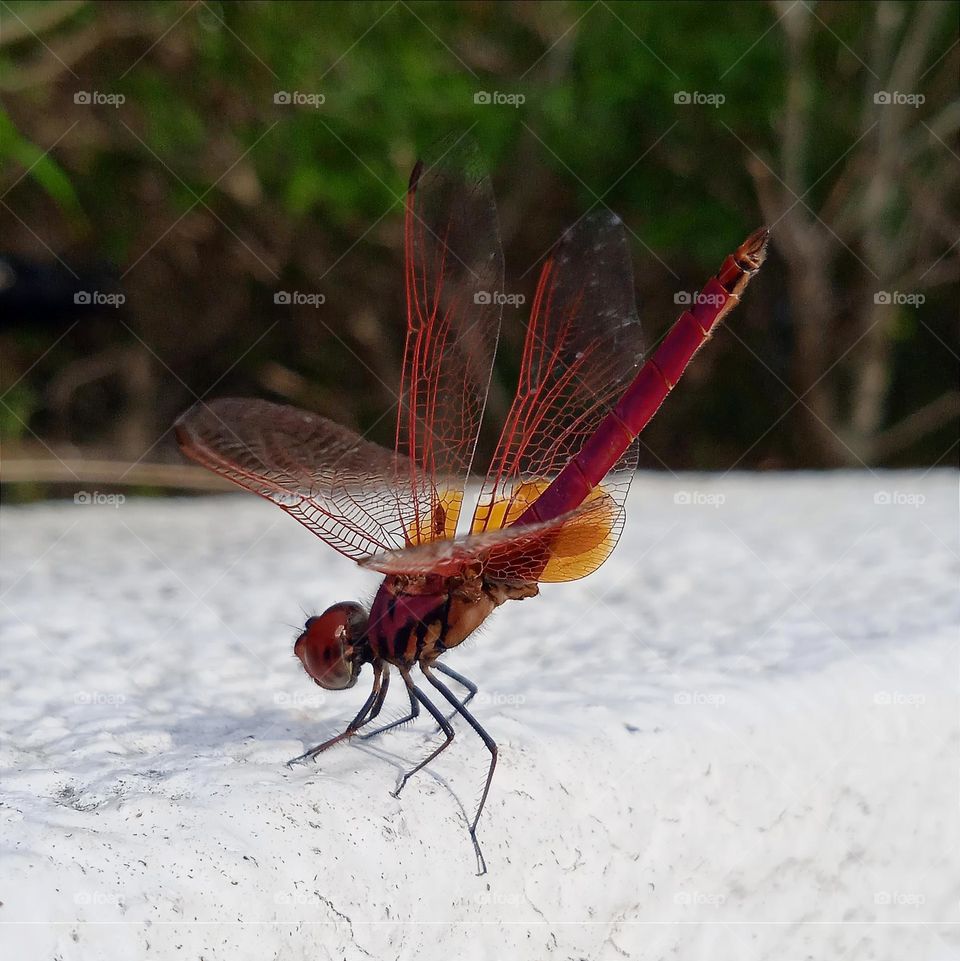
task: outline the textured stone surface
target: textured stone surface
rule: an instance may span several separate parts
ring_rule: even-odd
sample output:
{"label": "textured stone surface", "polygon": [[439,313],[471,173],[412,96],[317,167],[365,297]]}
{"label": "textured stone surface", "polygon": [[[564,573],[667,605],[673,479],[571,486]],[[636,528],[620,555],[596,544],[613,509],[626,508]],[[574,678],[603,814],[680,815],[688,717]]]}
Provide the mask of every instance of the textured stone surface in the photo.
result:
{"label": "textured stone surface", "polygon": [[[480,831],[490,874],[477,879],[461,806],[473,811],[487,756],[470,729],[396,800],[389,794],[400,772],[422,757],[435,734],[425,721],[362,746],[337,748],[313,768],[286,769],[283,761],[343,726],[364,699],[369,668],[349,693],[324,693],[311,684],[291,652],[302,619],[339,599],[370,599],[378,580],[337,556],[280,511],[252,497],[6,508],[2,516],[2,922],[16,958],[505,958],[821,958],[960,958],[957,780],[958,721],[957,474],[937,473],[637,477],[624,538],[607,566],[584,582],[546,587],[540,598],[509,604],[447,661],[482,686],[475,711],[501,746],[500,763]],[[387,712],[400,714],[405,699],[395,690]]]}

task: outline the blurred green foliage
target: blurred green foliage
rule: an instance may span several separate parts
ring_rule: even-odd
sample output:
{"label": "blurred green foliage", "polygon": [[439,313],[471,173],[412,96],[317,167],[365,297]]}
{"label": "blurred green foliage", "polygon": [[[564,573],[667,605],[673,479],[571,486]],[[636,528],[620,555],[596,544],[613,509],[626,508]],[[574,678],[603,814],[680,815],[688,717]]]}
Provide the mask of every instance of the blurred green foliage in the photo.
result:
{"label": "blurred green foliage", "polygon": [[[3,419],[5,434],[114,448],[131,458],[176,456],[162,434],[177,411],[208,391],[261,393],[320,409],[386,442],[402,343],[400,210],[407,176],[419,152],[451,132],[468,132],[483,148],[494,176],[512,284],[530,294],[538,261],[564,227],[601,202],[622,216],[635,240],[638,297],[654,337],[674,318],[673,292],[698,288],[731,249],[763,220],[752,163],[767,165],[781,179],[785,100],[793,80],[809,110],[809,133],[797,162],[810,189],[802,202],[818,211],[829,201],[840,163],[859,139],[876,61],[881,5],[853,1],[810,5],[805,76],[788,60],[787,5],[746,2],[387,2],[205,2],[5,3],[0,48],[0,187],[9,193],[0,212],[6,252],[38,259],[58,258],[70,272],[109,268],[128,299],[122,314],[88,320],[42,357],[72,318],[23,318],[8,332],[2,388],[25,376]],[[777,253],[737,318],[738,337],[710,347],[688,388],[651,429],[646,464],[685,467],[816,465],[825,461],[796,439],[805,408],[783,415],[807,385],[794,374],[795,326],[804,320]],[[930,331],[956,355],[955,288],[929,291],[922,318],[900,312],[890,325],[892,394],[884,400],[886,425],[954,386],[957,370],[947,354],[930,348]],[[927,120],[954,101],[956,90],[942,78],[955,62],[956,3],[928,36]],[[494,418],[504,410],[523,329],[522,318],[507,315],[499,379],[491,403]],[[271,302],[274,290],[324,290],[323,311],[282,312]],[[903,462],[933,462],[945,445],[942,426],[902,452]],[[921,4],[888,4],[896,55]],[[855,296],[862,249],[837,259],[835,282]],[[836,355],[853,339],[859,308],[847,301],[837,322]],[[275,103],[278,92],[323,95],[318,107]],[[519,107],[475,102],[483,91],[524,97]],[[124,97],[122,105],[75,102],[83,90]],[[682,91],[724,97],[719,106],[675,102]],[[931,265],[948,245],[924,251]]]}

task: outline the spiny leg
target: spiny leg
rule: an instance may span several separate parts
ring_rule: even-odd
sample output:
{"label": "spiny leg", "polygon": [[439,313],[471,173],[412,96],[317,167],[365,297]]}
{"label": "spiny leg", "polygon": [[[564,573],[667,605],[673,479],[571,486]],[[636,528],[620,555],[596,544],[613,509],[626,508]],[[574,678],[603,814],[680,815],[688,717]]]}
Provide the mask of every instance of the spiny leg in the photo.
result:
{"label": "spiny leg", "polygon": [[363,726],[377,717],[385,700],[389,685],[389,668],[374,664],[374,680],[372,690],[358,713],[343,732],[312,748],[303,754],[288,761],[288,766],[298,763],[303,763],[314,758],[319,754],[338,743],[351,737]]}
{"label": "spiny leg", "polygon": [[447,722],[442,713],[413,682],[408,669],[400,667],[400,673],[412,697],[416,698],[427,710],[438,724],[445,735],[445,741],[435,750],[402,777],[393,793],[393,797],[399,797],[400,792],[411,777],[432,761],[447,748],[454,738],[454,733],[451,725]]}
{"label": "spiny leg", "polygon": [[478,874],[486,874],[486,865],[476,835],[477,826],[489,791],[497,761],[498,751],[496,743],[473,716],[457,699],[445,684],[435,676],[428,665],[421,664],[421,670],[428,680],[454,707],[456,713],[464,717],[482,740],[490,752],[491,760],[485,784],[476,814],[469,829],[478,860]]}
{"label": "spiny leg", "polygon": [[[467,689],[469,693],[466,698],[459,702],[461,706],[467,706],[478,692],[478,688],[476,684],[458,672],[437,661],[432,666],[438,671],[457,681],[461,685]],[[458,713],[455,711],[446,716],[449,722]]]}
{"label": "spiny leg", "polygon": [[361,740],[367,740],[385,732],[391,730],[416,719],[419,715],[420,709],[419,702],[409,688],[407,692],[410,699],[410,712],[406,715],[402,717],[365,734],[358,735]]}

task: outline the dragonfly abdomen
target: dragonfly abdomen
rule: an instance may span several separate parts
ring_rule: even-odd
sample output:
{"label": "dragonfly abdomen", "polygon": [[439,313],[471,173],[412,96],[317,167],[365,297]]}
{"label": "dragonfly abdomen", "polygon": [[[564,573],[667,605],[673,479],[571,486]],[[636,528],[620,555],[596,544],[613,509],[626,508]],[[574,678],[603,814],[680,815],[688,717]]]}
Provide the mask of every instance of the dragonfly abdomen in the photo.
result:
{"label": "dragonfly abdomen", "polygon": [[768,231],[764,227],[750,236],[734,254],[728,256],[717,275],[699,293],[693,306],[681,315],[626,390],[614,408],[601,422],[597,430],[537,500],[518,520],[518,524],[550,520],[578,507],[617,463],[629,446],[650,421],[699,349],[709,338],[727,313],[737,304],[743,291],[764,260]]}

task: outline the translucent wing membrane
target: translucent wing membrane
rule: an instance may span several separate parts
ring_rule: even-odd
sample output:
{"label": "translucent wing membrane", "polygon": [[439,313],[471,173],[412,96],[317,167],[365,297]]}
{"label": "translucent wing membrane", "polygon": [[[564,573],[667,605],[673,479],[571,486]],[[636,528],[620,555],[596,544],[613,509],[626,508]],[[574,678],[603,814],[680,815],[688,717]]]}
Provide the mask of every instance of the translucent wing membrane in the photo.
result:
{"label": "translucent wing membrane", "polygon": [[530,583],[574,580],[595,571],[612,552],[624,524],[624,504],[637,459],[636,438],[763,261],[767,231],[757,231],[731,256],[705,290],[713,299],[684,312],[642,370],[643,343],[635,306],[631,263],[623,225],[612,213],[585,218],[561,238],[542,269],[525,340],[519,383],[467,533],[455,536],[470,473],[498,338],[503,294],[503,258],[491,185],[479,166],[474,145],[448,141],[415,167],[408,192],[405,217],[405,279],[408,322],[394,453],[318,415],[265,401],[226,399],[196,406],[176,422],[177,438],[184,452],[199,463],[279,505],[342,554],[385,574],[455,576],[481,573],[491,581]]}
{"label": "translucent wing membrane", "polygon": [[342,554],[357,561],[379,552],[404,548],[412,517],[430,510],[430,498],[426,496],[415,506],[410,487],[411,465],[401,457],[316,414],[260,400],[221,399],[191,408],[175,424],[179,444],[186,455],[243,487],[273,501]]}
{"label": "translucent wing membrane", "polygon": [[[484,532],[506,527],[516,521],[593,433],[638,372],[644,347],[635,305],[630,257],[622,222],[606,213],[585,219],[565,234],[543,267],[526,336],[519,384],[475,512],[472,531]],[[598,568],[612,549],[623,523],[622,508],[638,458],[634,442],[594,493],[595,511],[602,505],[609,532],[584,554],[581,564],[546,565],[539,580],[570,580]]]}
{"label": "translucent wing membrane", "polygon": [[[474,146],[453,141],[437,148],[433,159],[418,163],[411,178],[405,217],[405,274],[408,320],[397,431],[397,452],[409,456],[411,502],[417,512],[408,528],[408,538],[414,544],[454,535],[472,462],[499,332],[503,282],[503,259],[492,188],[479,165]],[[426,499],[429,507],[425,513],[419,509]]]}
{"label": "translucent wing membrane", "polygon": [[272,500],[341,553],[385,574],[454,574],[479,563],[488,579],[510,581],[566,581],[590,574],[610,555],[623,525],[623,504],[637,459],[633,444],[576,511],[531,523],[516,523],[584,444],[636,374],[642,353],[628,248],[620,220],[608,214],[585,219],[562,238],[543,267],[524,345],[520,382],[467,535],[454,539],[482,416],[499,329],[503,282],[503,263],[492,190],[477,163],[473,145],[439,147],[432,161],[418,164],[411,179],[405,218],[405,272],[408,320],[395,453],[390,452],[317,415],[264,401],[226,399],[195,407],[177,422],[177,437],[186,454],[243,487]]}
{"label": "translucent wing membrane", "polygon": [[433,574],[454,576],[469,568],[479,571],[490,581],[525,583],[574,580],[593,571],[611,553],[622,527],[622,509],[609,495],[598,492],[576,510],[549,521],[465,535],[452,540],[438,540],[407,549],[382,553],[361,562],[361,566],[386,574],[413,576]]}

